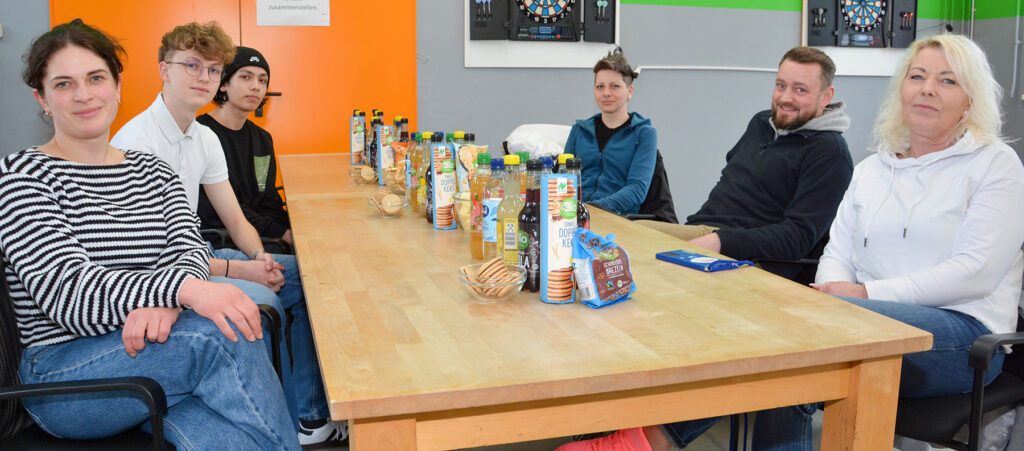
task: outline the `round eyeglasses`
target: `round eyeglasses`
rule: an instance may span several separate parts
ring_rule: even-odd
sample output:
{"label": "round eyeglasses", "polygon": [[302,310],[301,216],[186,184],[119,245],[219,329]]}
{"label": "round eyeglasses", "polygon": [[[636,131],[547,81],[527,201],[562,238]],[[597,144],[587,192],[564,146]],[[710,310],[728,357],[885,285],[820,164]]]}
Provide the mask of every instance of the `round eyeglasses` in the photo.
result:
{"label": "round eyeglasses", "polygon": [[203,63],[196,59],[190,58],[182,62],[166,61],[169,64],[179,64],[183,66],[186,73],[193,76],[199,76],[205,68],[210,78],[219,81],[223,78],[224,68],[220,65],[214,65],[206,68]]}

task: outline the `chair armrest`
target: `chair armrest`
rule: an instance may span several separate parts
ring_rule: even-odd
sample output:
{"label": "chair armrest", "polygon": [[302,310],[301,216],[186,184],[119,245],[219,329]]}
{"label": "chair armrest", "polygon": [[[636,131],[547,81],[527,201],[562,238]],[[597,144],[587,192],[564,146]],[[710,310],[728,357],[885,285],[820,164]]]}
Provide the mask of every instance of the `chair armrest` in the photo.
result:
{"label": "chair armrest", "polygon": [[279,238],[260,237],[265,250],[270,253],[275,254],[294,254],[293,247],[287,242]]}
{"label": "chair armrest", "polygon": [[627,214],[623,217],[631,221],[640,220],[657,220],[656,216],[652,214],[643,214],[638,213],[634,214]]}
{"label": "chair armrest", "polygon": [[262,304],[258,305],[260,314],[267,322],[269,327],[272,352],[271,353],[272,363],[279,379],[283,381],[282,376],[282,367],[280,351],[280,333],[282,321],[280,316],[276,309],[269,305]]}
{"label": "chair armrest", "polygon": [[228,235],[226,229],[200,229],[200,234],[202,239],[211,243],[215,249],[219,249],[225,247],[227,243]]}
{"label": "chair armrest", "polygon": [[149,409],[154,447],[155,450],[163,450],[165,445],[162,419],[167,410],[166,396],[164,390],[155,380],[145,377],[123,377],[46,383],[30,384],[0,388],[0,400],[7,399],[66,394],[123,391],[130,391],[140,394]]}
{"label": "chair armrest", "polygon": [[820,262],[816,259],[811,259],[807,258],[791,260],[775,259],[766,259],[768,258],[756,259],[750,259],[756,263],[764,262],[777,263],[797,264],[806,265],[816,265]]}
{"label": "chair armrest", "polygon": [[1012,345],[1024,343],[1024,332],[1014,332],[1016,333],[994,334],[984,335],[977,338],[972,345],[969,358],[969,365],[974,368],[987,371],[991,363],[992,358],[995,351],[999,346],[1006,345]]}

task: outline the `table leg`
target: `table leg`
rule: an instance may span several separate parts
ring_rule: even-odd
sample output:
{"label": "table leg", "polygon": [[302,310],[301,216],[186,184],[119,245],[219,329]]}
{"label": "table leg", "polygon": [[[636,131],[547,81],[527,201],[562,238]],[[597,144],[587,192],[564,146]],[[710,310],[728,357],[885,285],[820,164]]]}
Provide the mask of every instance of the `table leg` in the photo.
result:
{"label": "table leg", "polygon": [[853,364],[850,373],[848,398],[826,402],[822,435],[822,450],[868,450],[872,451],[892,449],[893,444],[902,356],[896,356],[863,361]]}
{"label": "table leg", "polygon": [[415,418],[411,416],[402,416],[400,417],[390,417],[360,420],[351,420],[350,425],[350,446],[352,451],[383,450],[416,450],[416,427]]}

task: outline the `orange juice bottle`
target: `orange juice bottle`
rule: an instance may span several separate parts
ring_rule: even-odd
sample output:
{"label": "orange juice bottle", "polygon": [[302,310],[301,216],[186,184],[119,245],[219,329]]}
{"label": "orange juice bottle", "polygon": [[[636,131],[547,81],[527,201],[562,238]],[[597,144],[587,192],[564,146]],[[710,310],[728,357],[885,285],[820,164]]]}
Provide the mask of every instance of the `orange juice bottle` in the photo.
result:
{"label": "orange juice bottle", "polygon": [[484,256],[483,223],[483,199],[484,189],[489,182],[490,178],[490,165],[491,155],[488,153],[482,153],[477,155],[477,165],[472,174],[470,181],[470,193],[472,205],[470,217],[470,228],[471,254],[473,259],[478,260],[483,260]]}
{"label": "orange juice bottle", "polygon": [[530,159],[529,152],[517,152],[519,159],[519,178],[521,199],[524,203],[526,199],[526,193],[529,182],[529,177],[527,167],[527,163]]}

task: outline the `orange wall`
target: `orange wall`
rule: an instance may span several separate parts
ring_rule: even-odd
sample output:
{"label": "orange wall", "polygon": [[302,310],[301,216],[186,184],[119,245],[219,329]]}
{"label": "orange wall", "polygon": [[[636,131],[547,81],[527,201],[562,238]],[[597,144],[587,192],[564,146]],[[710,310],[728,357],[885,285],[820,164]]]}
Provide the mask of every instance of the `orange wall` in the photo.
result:
{"label": "orange wall", "polygon": [[277,154],[339,152],[348,152],[348,119],[353,109],[383,108],[389,121],[395,115],[410,117],[411,128],[415,130],[416,100],[415,0],[331,1],[331,27],[261,27],[256,25],[255,0],[175,0],[159,2],[126,0],[51,0],[51,26],[78,18],[111,34],[120,40],[128,54],[123,75],[122,104],[112,128],[115,132],[128,120],[149,106],[161,88],[157,56],[161,36],[175,26],[193,21],[218,21],[236,43],[261,50],[271,66],[270,90],[284,93],[282,97],[272,97],[265,107],[264,118],[250,118],[273,134]]}

